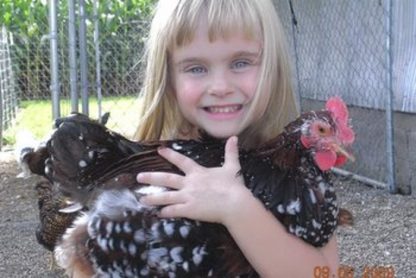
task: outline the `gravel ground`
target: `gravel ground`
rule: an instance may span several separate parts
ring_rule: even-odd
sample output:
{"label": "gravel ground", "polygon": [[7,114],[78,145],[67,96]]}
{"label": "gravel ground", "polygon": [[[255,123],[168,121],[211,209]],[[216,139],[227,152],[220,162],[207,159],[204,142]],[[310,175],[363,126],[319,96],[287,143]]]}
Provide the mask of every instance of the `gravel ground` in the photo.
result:
{"label": "gravel ground", "polygon": [[[350,210],[354,214],[355,220],[354,226],[346,228],[340,227],[337,232],[340,252],[340,258],[344,268],[339,271],[351,269],[355,272],[353,276],[344,275],[344,277],[394,277],[385,275],[377,275],[376,270],[380,271],[393,269],[396,277],[416,277],[416,211],[415,193],[411,196],[391,195],[383,190],[371,188],[357,182],[347,179],[337,178],[336,187],[341,206]],[[38,178],[34,177],[23,179],[15,178],[18,171],[12,152],[2,152],[0,156],[0,234],[1,241],[0,256],[0,277],[64,277],[63,272],[56,268],[51,268],[51,253],[42,248],[35,240],[35,231],[38,221],[36,196],[33,188]],[[363,276],[365,270],[374,270],[373,275]]]}

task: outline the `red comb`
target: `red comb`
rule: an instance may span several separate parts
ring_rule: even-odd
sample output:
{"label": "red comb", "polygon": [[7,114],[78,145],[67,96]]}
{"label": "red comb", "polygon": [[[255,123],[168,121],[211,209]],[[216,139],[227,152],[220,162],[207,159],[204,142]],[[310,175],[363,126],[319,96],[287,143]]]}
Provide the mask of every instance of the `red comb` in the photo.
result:
{"label": "red comb", "polygon": [[355,135],[353,131],[349,125],[348,126],[349,114],[348,109],[344,101],[339,97],[330,97],[326,103],[326,109],[332,113],[337,124],[340,132],[340,136],[346,144],[350,144],[355,140]]}
{"label": "red comb", "polygon": [[327,110],[332,112],[334,116],[334,117],[340,124],[347,125],[349,115],[347,107],[344,101],[339,97],[330,97],[326,103],[326,108]]}

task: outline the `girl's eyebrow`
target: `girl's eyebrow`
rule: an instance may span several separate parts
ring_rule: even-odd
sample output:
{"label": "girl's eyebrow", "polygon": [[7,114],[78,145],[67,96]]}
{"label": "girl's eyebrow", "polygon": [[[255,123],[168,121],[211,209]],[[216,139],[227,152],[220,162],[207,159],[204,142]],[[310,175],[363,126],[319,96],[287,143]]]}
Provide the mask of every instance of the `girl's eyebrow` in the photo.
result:
{"label": "girl's eyebrow", "polygon": [[247,57],[254,57],[256,58],[261,56],[261,52],[260,50],[258,51],[240,51],[234,54],[233,57],[242,57],[240,56]]}
{"label": "girl's eyebrow", "polygon": [[257,59],[261,57],[261,52],[260,50],[258,51],[240,51],[236,53],[232,56],[234,58],[232,59],[244,57],[245,58],[252,58]]}
{"label": "girl's eyebrow", "polygon": [[[242,50],[244,51],[239,51],[235,53],[232,54],[232,59],[244,57],[258,59],[256,58],[260,58],[261,54],[261,51],[246,51]],[[181,65],[186,64],[199,63],[203,61],[204,61],[205,58],[201,57],[187,57],[183,59],[176,62],[175,65]]]}
{"label": "girl's eyebrow", "polygon": [[176,62],[175,65],[179,66],[185,64],[199,63],[204,60],[203,59],[194,57],[190,57],[183,59]]}

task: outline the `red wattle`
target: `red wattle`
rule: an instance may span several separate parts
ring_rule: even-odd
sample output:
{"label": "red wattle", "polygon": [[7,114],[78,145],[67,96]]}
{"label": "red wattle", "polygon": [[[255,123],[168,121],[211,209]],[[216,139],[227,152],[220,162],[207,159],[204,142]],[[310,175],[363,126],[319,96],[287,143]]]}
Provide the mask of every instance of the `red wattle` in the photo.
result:
{"label": "red wattle", "polygon": [[302,144],[305,148],[309,148],[312,144],[311,142],[306,136],[302,135],[301,134],[300,140]]}
{"label": "red wattle", "polygon": [[315,161],[318,166],[322,171],[326,171],[331,169],[335,164],[337,159],[337,156],[335,152],[333,151],[320,151],[315,154]]}
{"label": "red wattle", "polygon": [[340,166],[344,165],[347,161],[347,158],[343,155],[338,155],[336,160],[335,162],[335,166]]}

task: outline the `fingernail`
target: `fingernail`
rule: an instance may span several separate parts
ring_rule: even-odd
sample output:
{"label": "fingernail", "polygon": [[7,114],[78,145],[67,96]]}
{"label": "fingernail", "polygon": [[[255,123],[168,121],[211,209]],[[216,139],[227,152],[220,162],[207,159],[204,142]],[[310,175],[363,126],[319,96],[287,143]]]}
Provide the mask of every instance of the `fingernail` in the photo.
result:
{"label": "fingernail", "polygon": [[136,177],[137,180],[139,180],[143,179],[144,175],[143,173],[139,173]]}

